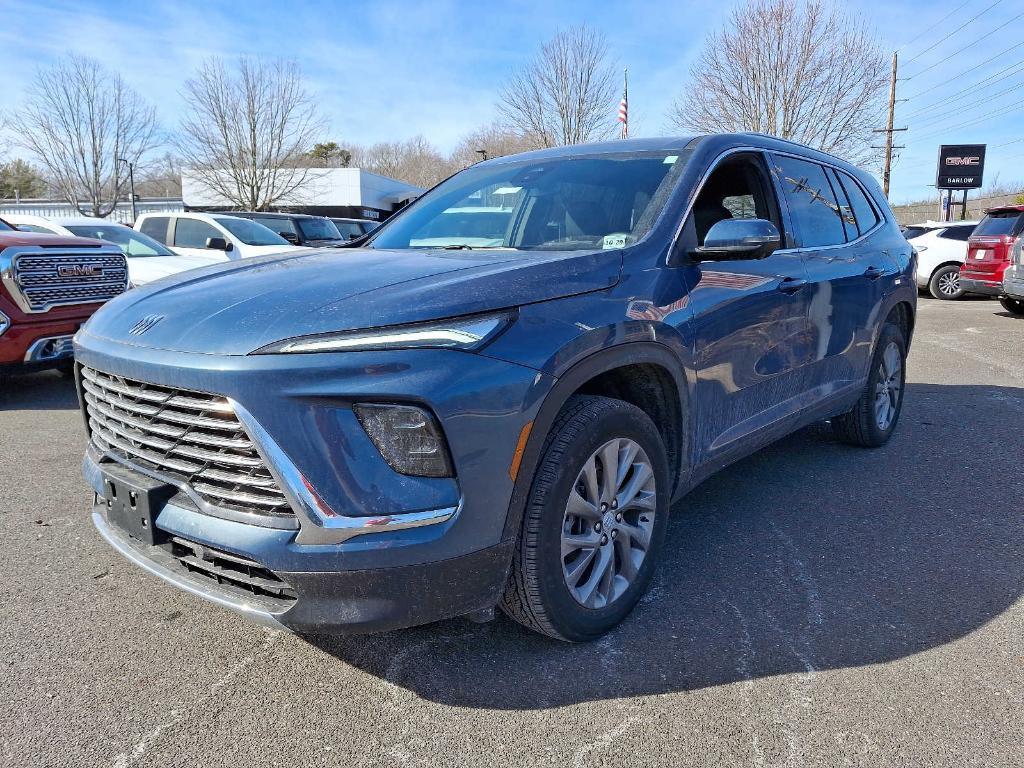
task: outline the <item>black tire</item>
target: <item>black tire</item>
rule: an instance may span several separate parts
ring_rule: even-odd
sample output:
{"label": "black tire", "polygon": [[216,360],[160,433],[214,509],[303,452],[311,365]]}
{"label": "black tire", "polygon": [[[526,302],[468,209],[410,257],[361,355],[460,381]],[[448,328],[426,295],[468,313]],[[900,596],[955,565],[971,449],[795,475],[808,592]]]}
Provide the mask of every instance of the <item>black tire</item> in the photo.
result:
{"label": "black tire", "polygon": [[999,299],[1000,303],[1005,310],[1015,315],[1024,316],[1024,300],[1004,296]]}
{"label": "black tire", "polygon": [[[509,617],[531,629],[563,641],[580,642],[595,639],[606,633],[626,617],[646,590],[659,560],[668,518],[670,477],[665,449],[655,425],[642,410],[621,400],[595,396],[573,396],[566,405],[551,429],[532,483],[507,585],[499,606]],[[604,607],[592,608],[581,604],[571,593],[564,574],[561,544],[567,502],[583,466],[597,450],[616,437],[630,439],[641,447],[650,461],[656,486],[653,528],[644,558],[628,588]],[[618,551],[612,541],[613,554]]]}
{"label": "black tire", "polygon": [[[905,390],[906,362],[906,343],[901,329],[893,323],[886,323],[881,332],[873,354],[869,376],[861,396],[850,411],[832,419],[833,431],[839,439],[853,445],[872,448],[884,445],[890,438],[898,422],[902,407]],[[879,383],[883,379],[882,368],[883,358],[891,345],[895,345],[898,355],[900,368],[898,377],[899,387],[892,415],[886,426],[881,426],[876,415],[876,394]]]}
{"label": "black tire", "polygon": [[[932,275],[928,285],[929,292],[932,297],[942,300],[957,300],[963,297],[965,292],[960,285],[959,278],[960,266],[955,264],[941,266]],[[950,291],[951,281],[956,283],[956,291]]]}

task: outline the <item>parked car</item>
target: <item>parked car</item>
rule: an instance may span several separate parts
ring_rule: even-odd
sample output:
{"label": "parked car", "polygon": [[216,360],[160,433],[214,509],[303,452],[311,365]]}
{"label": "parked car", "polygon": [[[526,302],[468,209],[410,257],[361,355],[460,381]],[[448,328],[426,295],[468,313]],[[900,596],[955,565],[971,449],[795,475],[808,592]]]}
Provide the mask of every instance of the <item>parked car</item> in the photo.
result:
{"label": "parked car", "polygon": [[968,241],[968,256],[960,272],[962,289],[966,292],[998,297],[1002,295],[1004,274],[1010,263],[1011,250],[1024,231],[1024,205],[1014,205],[987,209],[985,216],[975,229]]}
{"label": "parked car", "polygon": [[1004,272],[1003,295],[1000,299],[1002,306],[1010,313],[1024,316],[1024,235],[1017,237],[1011,250],[1010,263]]}
{"label": "parked car", "polygon": [[332,220],[326,217],[292,213],[231,211],[229,215],[254,221],[280,235],[290,244],[311,247],[321,247],[339,244],[349,240],[340,233]]}
{"label": "parked car", "polygon": [[187,212],[170,213],[144,213],[139,216],[134,228],[183,256],[203,256],[223,261],[287,252],[301,249],[259,223],[231,215]]}
{"label": "parked car", "polygon": [[381,222],[365,219],[359,219],[332,217],[331,221],[335,224],[342,236],[349,240],[353,239],[357,239],[371,232],[379,226]]}
{"label": "parked car", "polygon": [[103,302],[125,291],[127,286],[127,268],[123,254],[117,247],[93,239],[73,238],[20,231],[0,219],[0,373],[15,373],[56,367],[69,373],[73,364],[72,336]]}
{"label": "parked car", "polygon": [[953,300],[961,298],[964,292],[960,285],[960,268],[965,260],[967,252],[967,241],[979,221],[958,221],[954,222],[927,222],[907,228],[904,235],[918,253],[918,286],[938,299]]}
{"label": "parked car", "polygon": [[[915,258],[874,179],[846,162],[797,144],[754,134],[635,140],[550,149],[480,162],[436,186],[373,233],[363,247],[283,254],[252,265],[221,264],[121,297],[95,316],[75,340],[90,439],[83,471],[97,498],[91,519],[105,539],[128,559],[178,587],[271,625],[312,632],[385,630],[461,615],[488,618],[496,605],[522,624],[558,639],[580,641],[598,637],[626,616],[646,589],[663,548],[670,504],[710,474],[802,426],[828,419],[839,439],[869,448],[886,444],[898,422],[916,307]],[[495,189],[513,190],[505,233],[478,249],[477,220],[460,212]],[[438,246],[418,246],[449,220],[461,221]]]}
{"label": "parked car", "polygon": [[94,238],[118,245],[127,258],[131,286],[139,286],[173,274],[220,261],[217,257],[207,255],[195,256],[185,256],[177,254],[148,236],[125,225],[94,217],[82,217],[51,219],[39,216],[17,214],[8,216],[8,221],[22,231],[30,231],[48,234]]}

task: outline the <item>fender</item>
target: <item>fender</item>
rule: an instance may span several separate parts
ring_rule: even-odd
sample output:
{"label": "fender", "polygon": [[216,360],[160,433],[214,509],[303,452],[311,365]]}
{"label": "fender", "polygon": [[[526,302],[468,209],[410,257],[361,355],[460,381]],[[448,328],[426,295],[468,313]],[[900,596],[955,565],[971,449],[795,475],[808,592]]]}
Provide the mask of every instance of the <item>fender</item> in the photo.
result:
{"label": "fender", "polygon": [[678,427],[681,438],[678,453],[678,464],[672,498],[682,489],[687,487],[691,468],[692,434],[689,384],[681,363],[669,347],[657,342],[628,342],[594,353],[575,364],[559,377],[546,396],[537,414],[524,449],[514,484],[502,539],[517,537],[534,475],[542,457],[542,451],[555,420],[569,398],[585,383],[604,372],[620,367],[637,364],[651,364],[660,366],[670,374],[676,386],[682,419]]}

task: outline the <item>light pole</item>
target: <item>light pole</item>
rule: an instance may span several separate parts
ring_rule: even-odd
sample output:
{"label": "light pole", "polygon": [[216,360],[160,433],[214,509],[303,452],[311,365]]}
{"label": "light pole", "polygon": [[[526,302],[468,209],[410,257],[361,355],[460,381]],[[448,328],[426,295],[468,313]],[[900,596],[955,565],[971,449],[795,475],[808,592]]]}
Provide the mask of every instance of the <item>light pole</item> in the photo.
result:
{"label": "light pole", "polygon": [[119,161],[126,164],[129,170],[130,194],[132,221],[133,226],[137,218],[137,210],[134,183],[134,169],[133,164],[124,158],[118,158]]}

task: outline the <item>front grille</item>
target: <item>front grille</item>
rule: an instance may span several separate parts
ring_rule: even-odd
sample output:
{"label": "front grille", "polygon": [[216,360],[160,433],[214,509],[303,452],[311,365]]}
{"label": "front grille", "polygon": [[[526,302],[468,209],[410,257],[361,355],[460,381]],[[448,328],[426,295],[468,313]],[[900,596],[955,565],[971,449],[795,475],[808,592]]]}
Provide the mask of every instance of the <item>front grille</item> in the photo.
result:
{"label": "front grille", "polygon": [[175,536],[164,546],[185,570],[192,574],[216,581],[220,586],[236,592],[249,593],[261,598],[267,598],[280,603],[290,603],[297,598],[293,588],[270,570],[253,560]]}
{"label": "front grille", "polygon": [[141,382],[83,367],[81,382],[92,440],[102,449],[186,483],[205,501],[215,506],[279,517],[294,515],[282,492],[224,397]]}
{"label": "front grille", "polygon": [[104,302],[125,291],[127,284],[127,269],[124,256],[108,251],[89,252],[85,251],[33,252],[17,254],[13,262],[13,286],[19,293],[29,312],[41,312],[57,306]]}

